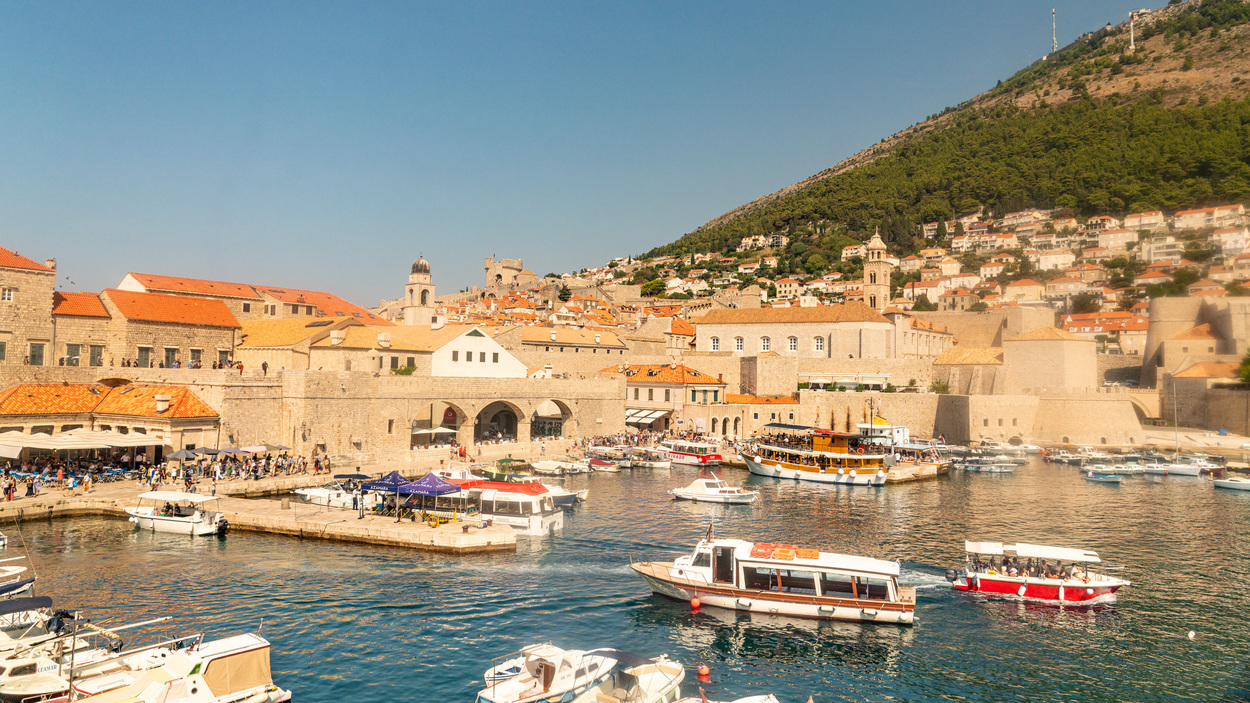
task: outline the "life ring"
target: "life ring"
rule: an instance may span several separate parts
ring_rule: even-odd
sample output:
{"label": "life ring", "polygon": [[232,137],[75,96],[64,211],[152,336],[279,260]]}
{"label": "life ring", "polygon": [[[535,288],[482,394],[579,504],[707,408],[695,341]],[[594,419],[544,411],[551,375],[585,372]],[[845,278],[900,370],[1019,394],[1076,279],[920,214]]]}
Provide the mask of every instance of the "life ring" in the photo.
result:
{"label": "life ring", "polygon": [[861,455],[865,453],[864,447],[860,446],[859,448],[858,446],[855,453]]}
{"label": "life ring", "polygon": [[437,528],[438,524],[436,517],[431,516],[428,521],[429,526],[432,528]]}

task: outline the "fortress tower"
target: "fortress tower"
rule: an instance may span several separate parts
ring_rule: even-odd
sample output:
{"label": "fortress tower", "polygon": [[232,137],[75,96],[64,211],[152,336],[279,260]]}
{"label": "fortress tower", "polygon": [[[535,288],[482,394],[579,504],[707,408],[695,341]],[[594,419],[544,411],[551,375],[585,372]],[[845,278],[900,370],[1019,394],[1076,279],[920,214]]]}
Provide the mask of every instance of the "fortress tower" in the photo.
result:
{"label": "fortress tower", "polygon": [[403,301],[403,310],[402,325],[431,325],[435,314],[435,288],[432,279],[429,262],[422,258],[418,258],[412,265],[410,274]]}
{"label": "fortress tower", "polygon": [[867,244],[864,267],[863,290],[865,303],[876,311],[881,312],[889,303],[891,299],[891,277],[893,266],[886,258],[886,246],[877,232],[873,236]]}

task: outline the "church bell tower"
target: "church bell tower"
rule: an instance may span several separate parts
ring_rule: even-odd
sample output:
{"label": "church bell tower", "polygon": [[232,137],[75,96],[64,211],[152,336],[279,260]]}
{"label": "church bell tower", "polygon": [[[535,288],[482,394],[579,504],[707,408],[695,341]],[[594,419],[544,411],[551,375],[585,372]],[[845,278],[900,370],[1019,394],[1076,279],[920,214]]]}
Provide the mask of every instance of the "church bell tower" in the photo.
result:
{"label": "church bell tower", "polygon": [[879,312],[883,311],[890,303],[892,265],[886,258],[887,248],[877,231],[866,245],[866,252],[863,283],[864,302],[870,307]]}
{"label": "church bell tower", "polygon": [[406,287],[403,310],[403,325],[431,325],[435,314],[435,287],[432,281],[429,262],[423,258],[419,258],[412,265],[408,283]]}

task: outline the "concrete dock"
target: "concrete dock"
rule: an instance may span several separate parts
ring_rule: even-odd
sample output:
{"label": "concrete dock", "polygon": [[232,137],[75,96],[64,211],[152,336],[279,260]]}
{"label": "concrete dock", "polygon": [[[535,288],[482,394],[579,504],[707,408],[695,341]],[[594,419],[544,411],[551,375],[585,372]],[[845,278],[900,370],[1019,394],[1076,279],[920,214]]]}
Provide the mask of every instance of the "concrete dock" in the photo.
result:
{"label": "concrete dock", "polygon": [[[418,521],[395,522],[394,518],[367,515],[361,520],[358,512],[305,504],[295,499],[246,499],[242,496],[278,495],[300,487],[322,485],[331,477],[302,475],[219,483],[217,489],[222,511],[232,530],[283,535],[301,538],[395,546],[457,554],[516,550],[516,534],[506,525],[484,526],[481,521],[465,520],[448,523],[435,528]],[[127,517],[124,507],[137,505],[137,496],[148,489],[133,482],[118,482],[98,485],[88,494],[78,491],[72,497],[67,491],[49,490],[38,496],[0,503],[0,527],[18,522],[43,521],[66,517],[87,516]],[[209,482],[201,481],[196,490],[202,494],[211,491]],[[182,490],[176,486],[164,486],[162,490]]]}

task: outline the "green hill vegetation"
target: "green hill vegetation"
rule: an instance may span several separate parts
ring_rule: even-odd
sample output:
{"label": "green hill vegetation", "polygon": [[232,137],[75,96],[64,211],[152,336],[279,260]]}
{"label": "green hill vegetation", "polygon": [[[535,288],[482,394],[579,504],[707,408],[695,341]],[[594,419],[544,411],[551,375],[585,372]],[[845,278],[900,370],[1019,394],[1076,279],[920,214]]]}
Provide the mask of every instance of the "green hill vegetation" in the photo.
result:
{"label": "green hill vegetation", "polygon": [[1250,53],[1250,5],[1240,0],[1210,0],[1160,9],[1137,22],[1136,51],[1129,52],[1128,23],[1089,34],[1044,60],[1032,64],[985,93],[886,140],[830,170],[722,216],[673,243],[652,250],[644,257],[733,250],[744,236],[783,233],[791,236],[791,248],[783,254],[788,272],[817,273],[838,260],[842,247],[866,239],[877,227],[893,251],[904,255],[924,246],[918,225],[978,211],[995,216],[1030,207],[1066,210],[1078,217],[1159,209],[1167,211],[1250,199]]}

